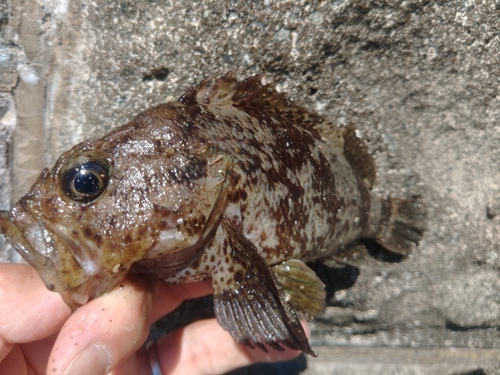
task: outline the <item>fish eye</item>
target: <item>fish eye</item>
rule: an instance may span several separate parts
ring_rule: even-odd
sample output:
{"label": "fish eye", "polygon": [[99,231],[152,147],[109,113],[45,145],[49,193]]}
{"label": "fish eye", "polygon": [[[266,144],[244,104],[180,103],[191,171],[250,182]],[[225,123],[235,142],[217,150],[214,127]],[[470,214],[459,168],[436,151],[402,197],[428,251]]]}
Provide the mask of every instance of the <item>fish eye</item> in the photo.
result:
{"label": "fish eye", "polygon": [[72,166],[62,173],[61,184],[62,191],[72,200],[84,204],[93,202],[105,191],[109,181],[110,173],[109,165],[105,161],[97,160],[87,160]]}

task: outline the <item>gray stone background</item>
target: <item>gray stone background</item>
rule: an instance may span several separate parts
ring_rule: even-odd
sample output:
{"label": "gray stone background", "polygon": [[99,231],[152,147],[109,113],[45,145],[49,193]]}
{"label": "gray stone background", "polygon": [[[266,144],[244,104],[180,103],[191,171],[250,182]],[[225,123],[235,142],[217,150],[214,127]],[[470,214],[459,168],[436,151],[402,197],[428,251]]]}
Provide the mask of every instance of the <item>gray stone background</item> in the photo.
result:
{"label": "gray stone background", "polygon": [[[280,365],[257,365],[238,374],[500,374],[500,125],[500,0],[384,0],[284,1],[102,0],[0,0],[0,209],[5,209],[25,193],[44,166],[51,166],[61,152],[87,137],[98,136],[131,119],[140,111],[165,100],[170,95],[175,97],[207,75],[219,75],[237,67],[241,77],[259,72],[301,104],[339,123],[355,123],[365,137],[378,166],[377,192],[384,196],[422,196],[429,209],[428,231],[419,247],[405,261],[393,262],[370,256],[360,247],[354,268],[337,266],[328,277],[333,284],[325,313],[311,324],[317,359],[306,357]],[[17,262],[18,258],[2,241],[1,260]]]}

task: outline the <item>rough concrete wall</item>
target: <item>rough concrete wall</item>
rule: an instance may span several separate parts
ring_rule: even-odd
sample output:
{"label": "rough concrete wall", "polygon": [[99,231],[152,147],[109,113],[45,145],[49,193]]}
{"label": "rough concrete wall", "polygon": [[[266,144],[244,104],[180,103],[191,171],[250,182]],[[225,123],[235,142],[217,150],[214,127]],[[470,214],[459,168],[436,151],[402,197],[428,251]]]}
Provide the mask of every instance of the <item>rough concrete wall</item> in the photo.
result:
{"label": "rough concrete wall", "polygon": [[[320,359],[298,359],[285,373],[400,374],[454,374],[470,372],[493,374],[500,371],[500,283],[500,154],[499,97],[500,2],[492,0],[418,1],[369,0],[229,2],[209,1],[70,1],[12,0],[0,4],[0,203],[4,209],[25,193],[44,164],[50,166],[62,151],[87,137],[100,135],[129,120],[141,110],[165,100],[168,95],[179,96],[186,88],[208,75],[218,75],[238,67],[241,76],[262,72],[296,101],[340,123],[354,123],[364,135],[378,165],[377,193],[400,197],[421,195],[429,208],[429,228],[421,245],[403,262],[389,262],[375,259],[359,249],[358,272],[344,266],[329,275],[332,285],[326,313],[313,323],[313,343],[321,348]],[[350,278],[356,282],[346,290],[334,285]],[[278,373],[276,367],[258,367],[260,373]],[[3,251],[2,260],[10,257],[7,249]],[[365,353],[363,361],[355,353]]]}
{"label": "rough concrete wall", "polygon": [[[17,55],[20,50],[15,43],[13,28],[8,24],[14,22],[12,18],[10,1],[0,2],[0,209],[6,210],[10,207],[12,192],[12,180],[13,166],[12,164],[13,138],[17,120],[16,108],[13,93],[13,89],[17,85],[18,77],[18,73],[16,69],[16,62],[21,59]],[[0,236],[0,261],[18,261],[20,258],[6,242],[4,238]]]}

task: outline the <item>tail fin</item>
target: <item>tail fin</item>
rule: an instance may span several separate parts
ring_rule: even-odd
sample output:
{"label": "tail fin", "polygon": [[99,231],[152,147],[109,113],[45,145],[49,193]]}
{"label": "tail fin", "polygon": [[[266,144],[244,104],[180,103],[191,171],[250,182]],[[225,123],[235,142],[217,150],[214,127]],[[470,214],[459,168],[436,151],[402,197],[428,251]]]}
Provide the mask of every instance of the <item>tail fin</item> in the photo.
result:
{"label": "tail fin", "polygon": [[381,219],[378,234],[374,237],[377,243],[392,252],[403,255],[408,255],[412,249],[421,239],[426,228],[426,223],[427,211],[424,204],[419,199],[411,199],[405,200],[401,199],[389,198],[382,202],[381,213]]}

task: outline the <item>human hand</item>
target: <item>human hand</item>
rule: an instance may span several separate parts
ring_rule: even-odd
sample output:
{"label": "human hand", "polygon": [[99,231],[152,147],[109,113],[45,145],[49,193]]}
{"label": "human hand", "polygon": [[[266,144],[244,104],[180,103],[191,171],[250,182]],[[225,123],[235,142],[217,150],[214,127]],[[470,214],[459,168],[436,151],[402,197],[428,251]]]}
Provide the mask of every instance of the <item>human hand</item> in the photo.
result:
{"label": "human hand", "polygon": [[[115,375],[139,375],[151,373],[148,355],[141,347],[148,334],[150,324],[174,309],[185,299],[198,297],[212,293],[211,282],[203,282],[170,286],[159,282],[141,279],[125,280],[109,293],[89,302],[72,313],[59,294],[48,291],[33,267],[17,264],[0,264],[0,374],[98,375],[108,373]],[[220,327],[214,318],[193,323],[160,339],[157,344],[159,362],[163,375],[182,374],[221,374],[236,368],[254,363],[288,360],[298,356],[300,352],[289,350],[280,353],[270,348],[268,353],[250,349],[234,341],[231,336]]]}

